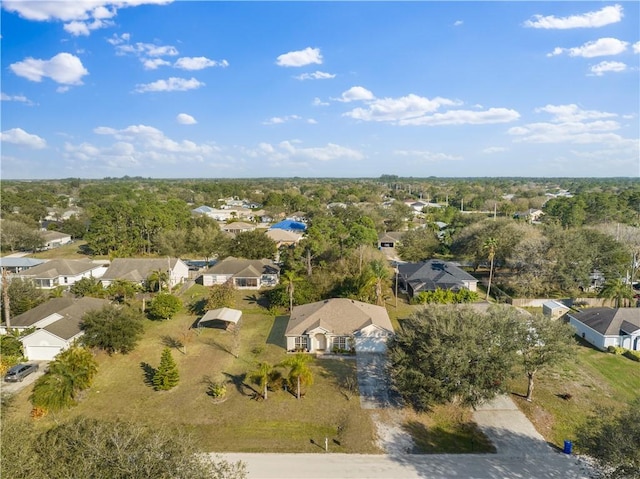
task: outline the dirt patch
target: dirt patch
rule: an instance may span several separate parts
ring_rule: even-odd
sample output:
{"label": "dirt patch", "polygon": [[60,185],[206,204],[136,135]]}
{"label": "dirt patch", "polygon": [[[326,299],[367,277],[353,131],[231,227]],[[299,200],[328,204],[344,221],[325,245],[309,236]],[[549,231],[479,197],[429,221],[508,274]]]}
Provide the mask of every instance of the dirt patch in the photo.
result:
{"label": "dirt patch", "polygon": [[404,427],[406,420],[404,414],[401,410],[374,410],[371,415],[375,427],[376,435],[376,445],[387,454],[394,455],[410,454],[414,451],[415,445],[412,436],[408,433]]}

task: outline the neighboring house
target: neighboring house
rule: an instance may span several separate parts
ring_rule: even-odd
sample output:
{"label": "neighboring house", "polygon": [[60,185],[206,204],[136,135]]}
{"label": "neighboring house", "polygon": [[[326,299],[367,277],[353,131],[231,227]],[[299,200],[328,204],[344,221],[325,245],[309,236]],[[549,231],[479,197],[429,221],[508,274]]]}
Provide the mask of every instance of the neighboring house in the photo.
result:
{"label": "neighboring house", "polygon": [[228,233],[235,234],[256,230],[256,226],[254,224],[250,224],[243,222],[237,221],[239,222],[234,222],[221,226],[221,230]]}
{"label": "neighboring house", "polygon": [[633,350],[640,351],[640,308],[615,308],[600,307],[586,309],[580,312],[568,312],[569,323],[576,329],[576,334],[600,349],[605,350],[610,346],[615,346]]}
{"label": "neighboring house", "polygon": [[305,223],[308,221],[307,214],[306,212],[298,211],[295,212],[290,214],[286,219],[290,219],[298,222]]}
{"label": "neighboring house", "polygon": [[306,224],[301,222],[290,219],[286,219],[275,224],[270,227],[271,230],[276,230],[276,229],[295,232],[302,233],[306,230]]}
{"label": "neighboring house", "polygon": [[386,342],[393,334],[393,327],[385,307],[365,303],[345,298],[335,298],[294,307],[289,320],[285,333],[288,351],[327,352],[338,350],[345,351],[354,348],[356,352],[367,352],[384,353],[386,349]]}
{"label": "neighboring house", "polygon": [[265,235],[275,242],[278,248],[285,246],[289,246],[297,244],[301,240],[303,236],[302,234],[291,231],[280,229],[271,229],[265,232]]}
{"label": "neighboring house", "polygon": [[381,233],[378,236],[378,248],[395,248],[401,241],[402,235],[403,237],[404,232],[390,231],[391,232]]}
{"label": "neighboring house", "polygon": [[72,239],[71,235],[63,233],[56,231],[42,231],[41,233],[44,240],[44,245],[41,249],[50,249],[62,246],[71,243]]}
{"label": "neighboring house", "polygon": [[399,280],[411,298],[420,292],[433,291],[440,289],[457,291],[465,288],[471,291],[477,291],[477,286],[478,280],[471,275],[454,264],[450,262],[439,260],[430,260],[420,263],[402,263],[398,265]]}
{"label": "neighboring house", "polygon": [[20,339],[23,344],[24,353],[28,360],[51,360],[59,353],[67,348],[84,333],[80,330],[80,324],[84,315],[90,311],[98,310],[109,304],[109,300],[87,297],[78,299],[72,298],[54,298],[12,319],[11,324],[12,328],[19,330],[26,330],[32,328],[37,328],[34,332]]}
{"label": "neighboring house", "polygon": [[174,258],[115,258],[102,277],[101,281],[104,287],[108,287],[114,280],[125,280],[137,284],[143,285],[152,273],[161,272],[167,272],[169,275],[169,287],[171,288],[187,280],[189,276],[189,266],[180,259]]}
{"label": "neighboring house", "polygon": [[268,259],[253,260],[231,257],[227,257],[205,271],[202,275],[202,285],[207,286],[224,284],[231,281],[234,286],[239,289],[259,289],[263,287],[275,286],[278,282],[279,278],[279,267],[272,261]]}
{"label": "neighboring house", "polygon": [[54,259],[28,269],[17,274],[18,277],[33,280],[37,287],[45,289],[51,289],[61,286],[69,286],[84,278],[94,277],[100,279],[108,268],[102,263],[96,263],[88,259],[73,260],[69,259]]}
{"label": "neighboring house", "polygon": [[518,219],[522,219],[532,223],[539,221],[543,214],[544,214],[542,210],[536,209],[530,209],[523,212],[518,212],[514,214],[514,217]]}
{"label": "neighboring house", "polygon": [[553,319],[559,318],[570,310],[570,308],[564,304],[558,301],[551,300],[549,301],[545,301],[542,306],[544,315],[552,318]]}
{"label": "neighboring house", "polygon": [[32,258],[22,257],[4,257],[0,259],[0,272],[5,270],[9,273],[15,274],[20,273],[34,267],[44,263],[44,260]]}

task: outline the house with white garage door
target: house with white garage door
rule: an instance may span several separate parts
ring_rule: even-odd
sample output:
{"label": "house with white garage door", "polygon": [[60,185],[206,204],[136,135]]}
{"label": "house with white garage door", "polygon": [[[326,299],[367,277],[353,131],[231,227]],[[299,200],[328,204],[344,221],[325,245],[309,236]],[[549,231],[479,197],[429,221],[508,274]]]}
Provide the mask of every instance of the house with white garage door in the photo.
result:
{"label": "house with white garage door", "polygon": [[384,307],[344,298],[335,298],[294,307],[285,332],[288,352],[297,352],[323,353],[351,351],[360,352],[382,353],[386,352],[386,342],[393,334],[393,327],[387,312]]}
{"label": "house with white garage door", "polygon": [[65,297],[52,299],[12,319],[11,324],[12,329],[23,330],[35,328],[35,331],[20,339],[23,345],[24,353],[28,360],[51,360],[59,353],[72,345],[83,333],[80,326],[83,317],[87,312],[101,309],[109,304],[109,300],[86,297],[78,299]]}

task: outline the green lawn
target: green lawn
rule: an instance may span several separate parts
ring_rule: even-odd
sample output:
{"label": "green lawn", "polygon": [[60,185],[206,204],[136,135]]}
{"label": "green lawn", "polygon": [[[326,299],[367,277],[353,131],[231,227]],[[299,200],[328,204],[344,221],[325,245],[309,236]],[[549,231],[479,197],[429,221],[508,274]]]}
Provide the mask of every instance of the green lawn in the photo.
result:
{"label": "green lawn", "polygon": [[[540,372],[536,379],[533,402],[529,403],[517,394],[513,396],[519,406],[535,425],[538,430],[548,441],[561,448],[565,439],[574,440],[576,428],[582,424],[589,415],[594,413],[600,407],[609,407],[619,409],[625,406],[632,400],[640,396],[640,364],[623,357],[600,351],[584,343],[579,343],[576,359],[547,371]],[[526,379],[523,373],[512,385],[512,392],[523,395],[526,391]],[[567,400],[562,395],[571,395]]]}

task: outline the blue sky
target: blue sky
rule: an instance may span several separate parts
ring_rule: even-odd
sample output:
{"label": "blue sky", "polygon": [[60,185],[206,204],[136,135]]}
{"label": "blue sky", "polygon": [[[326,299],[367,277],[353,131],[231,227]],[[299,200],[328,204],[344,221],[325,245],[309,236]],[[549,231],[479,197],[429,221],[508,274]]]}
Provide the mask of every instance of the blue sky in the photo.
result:
{"label": "blue sky", "polygon": [[376,177],[380,175],[461,177],[472,176],[587,177],[640,176],[639,122],[640,96],[640,15],[638,2],[210,2],[151,0],[31,1],[3,0],[1,15],[1,91],[2,179],[19,179],[120,176],[229,178],[266,177]]}

